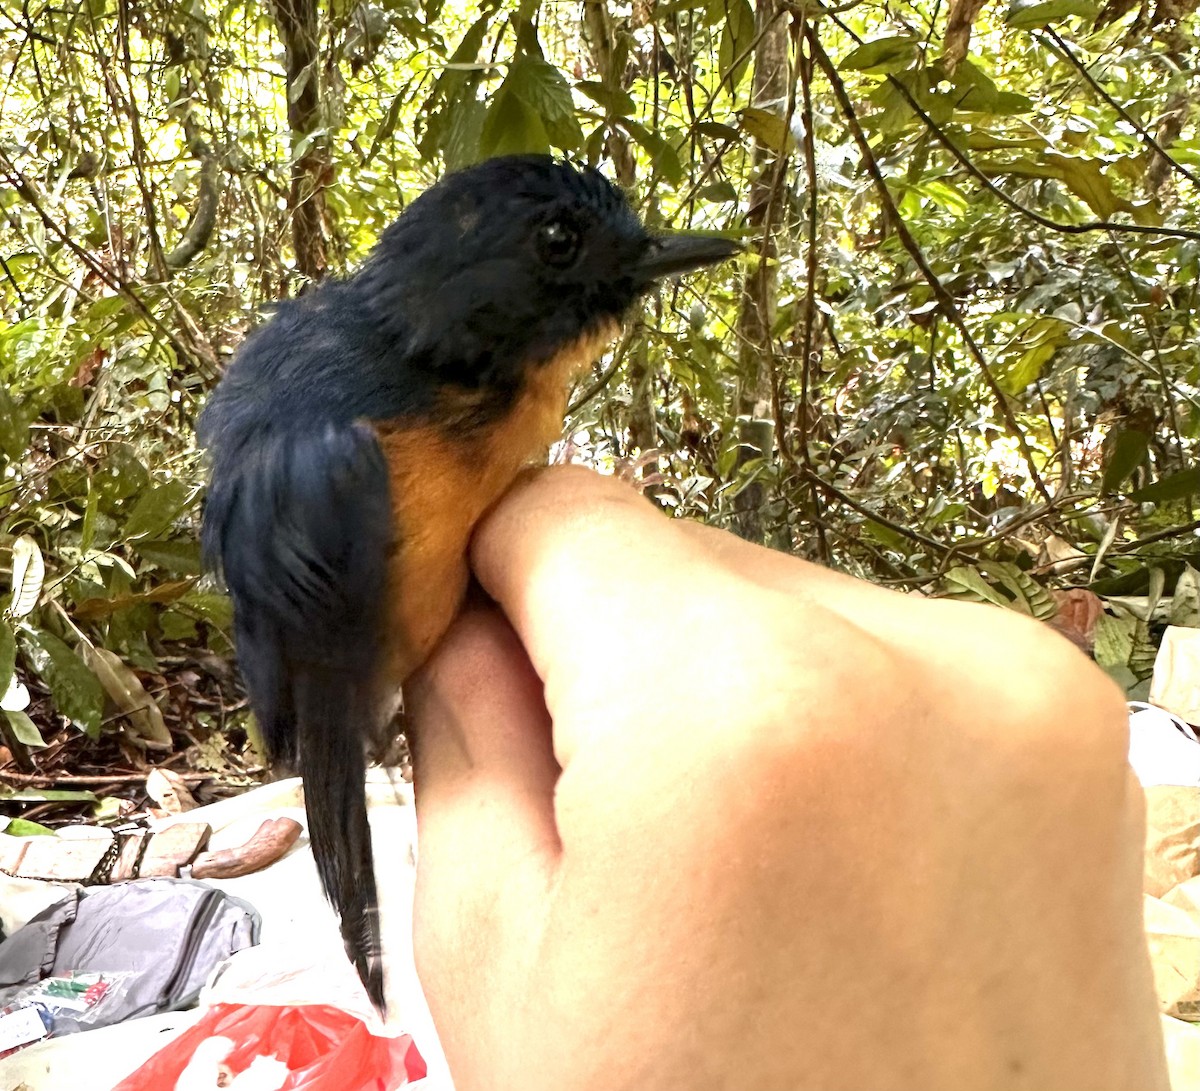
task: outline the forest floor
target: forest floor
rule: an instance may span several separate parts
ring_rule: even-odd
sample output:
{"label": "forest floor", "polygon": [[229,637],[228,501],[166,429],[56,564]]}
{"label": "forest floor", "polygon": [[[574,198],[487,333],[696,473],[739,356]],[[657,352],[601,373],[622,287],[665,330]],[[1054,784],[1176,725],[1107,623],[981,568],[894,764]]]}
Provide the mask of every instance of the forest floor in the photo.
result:
{"label": "forest floor", "polygon": [[126,720],[116,713],[93,739],[54,711],[47,691],[30,678],[31,702],[27,712],[47,744],[41,748],[26,747],[10,737],[0,747],[0,813],[53,827],[77,823],[136,821],[157,805],[153,780],[147,789],[147,776],[156,769],[166,773],[170,784],[186,790],[198,805],[239,793],[271,778],[244,729],[246,702],[239,678],[226,660],[206,652],[161,659],[158,672],[137,672],[148,693],[157,701],[174,744],[169,748],[152,747],[126,727]]}

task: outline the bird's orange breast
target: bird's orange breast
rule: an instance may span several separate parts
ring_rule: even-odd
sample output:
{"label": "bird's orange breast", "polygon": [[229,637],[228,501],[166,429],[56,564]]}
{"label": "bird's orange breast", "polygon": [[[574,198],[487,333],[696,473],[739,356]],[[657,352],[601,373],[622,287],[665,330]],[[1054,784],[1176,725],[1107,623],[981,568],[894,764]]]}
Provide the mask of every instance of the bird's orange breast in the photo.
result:
{"label": "bird's orange breast", "polygon": [[430,422],[378,421],[374,424],[389,467],[393,515],[397,533],[390,560],[387,599],[388,684],[397,686],[423,663],[452,621],[463,600],[469,577],[467,551],[472,530],[487,510],[504,494],[524,467],[544,459],[550,444],[560,437],[570,383],[597,358],[619,330],[615,322],[583,336],[559,352],[552,360],[532,367],[510,410],[496,422],[476,429],[462,428],[480,398],[473,391],[455,391],[445,394]]}

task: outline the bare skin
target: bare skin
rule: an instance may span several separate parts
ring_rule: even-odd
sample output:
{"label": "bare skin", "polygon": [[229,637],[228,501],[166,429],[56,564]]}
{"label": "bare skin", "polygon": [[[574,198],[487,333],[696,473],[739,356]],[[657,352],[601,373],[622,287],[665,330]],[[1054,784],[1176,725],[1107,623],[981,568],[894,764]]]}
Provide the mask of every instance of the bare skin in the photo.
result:
{"label": "bare skin", "polygon": [[1140,915],[1143,798],[1126,765],[1126,712],[1119,692],[1077,650],[1050,630],[1003,611],[896,594],[663,515],[624,486],[575,467],[538,473],[511,492],[473,539],[472,570],[499,607],[474,606],[459,620],[409,693],[420,741],[416,771],[420,847],[415,934],[418,968],[459,1090],[600,1091],[736,1088],[794,1091],[1167,1091],[1162,1042]]}

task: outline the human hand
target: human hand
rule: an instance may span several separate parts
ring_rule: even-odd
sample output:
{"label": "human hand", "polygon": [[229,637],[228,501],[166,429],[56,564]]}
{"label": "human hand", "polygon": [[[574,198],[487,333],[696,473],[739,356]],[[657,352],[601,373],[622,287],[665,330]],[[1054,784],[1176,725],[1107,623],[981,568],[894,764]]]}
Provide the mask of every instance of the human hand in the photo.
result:
{"label": "human hand", "polygon": [[661,514],[623,485],[573,467],[541,472],[515,489],[483,524],[473,541],[473,571],[499,607],[473,607],[460,619],[407,695],[415,727],[419,854],[415,932],[418,969],[459,1091],[477,1088],[570,1091],[744,1087],[824,1091],[986,1091],[1015,1088],[1160,1091],[1168,1087],[1140,912],[1142,798],[1126,764],[1126,712],[1119,693],[1074,647],[1043,626],[998,609],[899,595]]}

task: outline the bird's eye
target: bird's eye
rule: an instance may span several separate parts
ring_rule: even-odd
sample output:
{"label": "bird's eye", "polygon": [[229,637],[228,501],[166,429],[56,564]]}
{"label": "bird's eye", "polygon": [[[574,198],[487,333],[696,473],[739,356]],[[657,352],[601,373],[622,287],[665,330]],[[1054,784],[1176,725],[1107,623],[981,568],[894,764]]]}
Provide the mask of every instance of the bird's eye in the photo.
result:
{"label": "bird's eye", "polygon": [[560,268],[565,268],[574,262],[580,250],[581,237],[579,232],[573,225],[563,220],[559,219],[548,222],[539,228],[537,239],[537,246],[540,257],[549,265]]}

